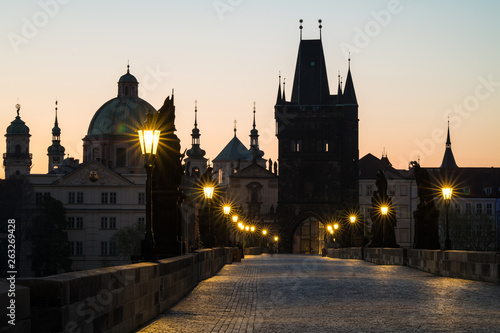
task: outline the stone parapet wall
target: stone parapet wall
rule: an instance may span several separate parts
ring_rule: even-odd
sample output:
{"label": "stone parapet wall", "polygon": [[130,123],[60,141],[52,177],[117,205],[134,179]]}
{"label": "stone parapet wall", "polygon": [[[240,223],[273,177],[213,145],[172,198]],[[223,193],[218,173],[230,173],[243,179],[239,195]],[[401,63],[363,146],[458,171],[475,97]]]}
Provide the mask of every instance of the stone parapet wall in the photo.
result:
{"label": "stone parapet wall", "polygon": [[354,247],[352,248],[331,248],[327,249],[327,257],[333,258],[346,259],[359,259],[359,260],[363,259],[363,248],[361,247]]}
{"label": "stone parapet wall", "polygon": [[478,252],[456,251],[422,250],[412,249],[408,251],[408,266],[437,275],[496,283],[500,283],[500,253],[494,252]]}
{"label": "stone parapet wall", "polygon": [[[233,248],[216,248],[201,250],[181,256],[161,260],[151,263],[142,263],[76,272],[68,273],[41,278],[18,279],[19,289],[29,290],[30,301],[24,304],[30,304],[32,332],[130,332],[145,324],[170,307],[195,287],[198,282],[214,275],[226,264],[232,264]],[[2,326],[0,331],[6,328]]]}
{"label": "stone parapet wall", "polygon": [[406,265],[406,253],[407,249],[399,248],[364,248],[364,260],[370,262],[377,264],[388,265]]}
{"label": "stone parapet wall", "polygon": [[258,255],[262,253],[262,249],[259,247],[248,247],[244,249],[244,255]]}

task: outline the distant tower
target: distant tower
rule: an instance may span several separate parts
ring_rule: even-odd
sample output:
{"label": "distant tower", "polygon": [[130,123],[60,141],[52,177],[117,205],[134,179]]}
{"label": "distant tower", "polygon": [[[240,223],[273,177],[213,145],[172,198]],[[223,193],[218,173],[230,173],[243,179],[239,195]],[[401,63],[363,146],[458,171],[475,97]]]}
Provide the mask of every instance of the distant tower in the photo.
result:
{"label": "distant tower", "polygon": [[200,131],[197,127],[197,103],[195,100],[195,116],[194,127],[191,134],[192,138],[192,147],[186,152],[187,158],[185,159],[186,167],[190,169],[185,171],[192,175],[198,174],[200,176],[205,173],[207,166],[207,158],[204,157],[206,153],[203,149],[200,148]]}
{"label": "distant tower", "polygon": [[284,250],[289,252],[320,253],[320,249],[325,246],[323,229],[328,221],[337,216],[344,216],[347,210],[357,210],[359,205],[358,160],[358,105],[350,69],[350,60],[343,93],[340,80],[334,96],[330,94],[327,71],[321,39],[305,40],[301,38],[299,47],[290,102],[285,99],[285,91],[281,92],[280,83],[275,108],[276,132],[279,142],[278,146],[279,172],[278,201],[278,212]]}
{"label": "distant tower", "polygon": [[448,126],[447,141],[445,147],[446,147],[445,152],[442,163],[440,167],[441,168],[446,168],[450,169],[454,168],[458,168],[458,167],[455,161],[453,153],[451,147],[450,132],[449,123],[449,119],[448,121]]}
{"label": "distant tower", "polygon": [[48,147],[48,158],[49,156],[48,171],[49,173],[54,170],[54,168],[59,166],[63,162],[65,153],[65,149],[60,143],[60,137],[61,131],[58,125],[57,110],[58,112],[57,104],[57,100],[55,103],[55,121],[54,126],[52,130],[52,145]]}
{"label": "distant tower", "polygon": [[5,177],[6,179],[14,175],[26,175],[30,174],[31,164],[32,166],[32,154],[29,153],[29,148],[30,138],[29,129],[21,119],[19,114],[21,105],[17,104],[16,107],[17,111],[17,115],[15,119],[7,128],[5,136],[6,136],[6,152],[4,155],[4,160],[3,164],[5,168]]}
{"label": "distant tower", "polygon": [[259,149],[259,144],[258,140],[259,136],[258,131],[256,128],[256,123],[255,119],[256,109],[255,105],[256,103],[254,101],[253,112],[253,127],[251,131],[250,132],[250,150],[252,153],[253,159],[256,163],[258,159],[259,161],[265,153]]}

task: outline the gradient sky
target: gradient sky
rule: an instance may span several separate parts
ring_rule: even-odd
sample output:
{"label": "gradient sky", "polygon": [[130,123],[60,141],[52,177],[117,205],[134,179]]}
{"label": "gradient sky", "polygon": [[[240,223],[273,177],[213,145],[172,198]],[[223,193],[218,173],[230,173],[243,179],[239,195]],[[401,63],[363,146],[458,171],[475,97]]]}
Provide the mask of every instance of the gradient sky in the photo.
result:
{"label": "gradient sky", "polygon": [[117,95],[117,82],[130,60],[130,71],[139,80],[139,96],[158,108],[175,88],[176,126],[182,149],[190,147],[194,113],[194,101],[198,100],[198,122],[201,133],[201,146],[213,160],[233,136],[233,121],[237,120],[238,138],[248,146],[254,100],[256,104],[260,145],[267,158],[277,159],[274,113],[279,71],[287,83],[286,95],[290,98],[299,40],[299,18],[304,20],[303,39],[319,39],[318,18],[323,20],[322,36],[331,92],[336,93],[338,71],[345,78],[347,69],[347,51],[351,50],[351,69],[359,105],[359,142],[360,158],[369,152],[380,158],[384,149],[395,168],[407,168],[409,161],[419,158],[424,167],[440,166],[444,152],[447,121],[449,116],[453,151],[458,166],[500,166],[500,156],[498,152],[500,115],[500,1],[373,1],[308,1],[220,0],[192,1],[121,1],[68,0],[9,1],[0,0],[0,23],[1,72],[0,89],[0,128],[3,132],[16,116],[15,103],[21,103],[21,117],[31,129],[31,151],[34,157],[32,173],[46,173],[48,165],[47,148],[51,143],[55,99],[59,101],[59,122],[62,144],[71,157],[82,159],[82,141],[93,115],[100,106]]}

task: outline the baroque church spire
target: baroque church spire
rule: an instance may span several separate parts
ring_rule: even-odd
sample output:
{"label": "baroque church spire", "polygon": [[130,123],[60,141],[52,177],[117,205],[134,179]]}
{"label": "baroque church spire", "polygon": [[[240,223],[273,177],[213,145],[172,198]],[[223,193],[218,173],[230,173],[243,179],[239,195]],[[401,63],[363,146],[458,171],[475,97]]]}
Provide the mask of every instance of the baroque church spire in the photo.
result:
{"label": "baroque church spire", "polygon": [[58,125],[58,102],[56,99],[55,104],[55,117],[54,126],[52,130],[52,145],[48,147],[47,152],[48,150],[48,156],[49,160],[48,167],[48,172],[51,172],[63,162],[65,154],[65,149],[60,143],[60,138],[61,130]]}
{"label": "baroque church spire", "polygon": [[448,121],[448,125],[447,140],[445,146],[445,152],[442,163],[440,167],[441,168],[458,168],[458,167],[455,161],[453,153],[451,147],[450,133],[449,120]]}
{"label": "baroque church spire", "polygon": [[350,68],[350,63],[351,59],[349,54],[348,65],[348,71],[345,83],[344,91],[343,96],[343,103],[346,104],[358,105],[355,91],[351,73]]}

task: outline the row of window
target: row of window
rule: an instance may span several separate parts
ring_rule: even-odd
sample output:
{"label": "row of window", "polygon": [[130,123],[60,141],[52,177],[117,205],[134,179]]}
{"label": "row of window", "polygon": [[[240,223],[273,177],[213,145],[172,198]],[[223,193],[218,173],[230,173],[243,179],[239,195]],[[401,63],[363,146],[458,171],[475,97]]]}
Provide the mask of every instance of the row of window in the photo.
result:
{"label": "row of window", "polygon": [[462,214],[469,215],[473,214],[480,215],[484,214],[489,215],[493,215],[493,204],[491,203],[485,203],[483,206],[483,203],[476,203],[473,207],[472,203],[466,203],[462,204],[458,203],[455,203],[455,212],[460,215]]}
{"label": "row of window", "polygon": [[[320,153],[321,152],[329,152],[329,145],[328,140],[317,140],[316,143],[316,152]],[[303,151],[303,147],[302,140],[291,140],[290,143],[290,151],[293,152],[299,152]],[[314,149],[313,147],[311,150]]]}
{"label": "row of window", "polygon": [[[101,256],[115,256],[116,254],[115,247],[115,243],[113,242],[101,242],[100,253]],[[71,256],[83,256],[83,242],[79,241],[71,242],[72,241],[68,242],[69,246],[70,257]]]}
{"label": "row of window", "polygon": [[[115,217],[101,217],[101,221],[100,228],[105,230],[110,229],[112,230],[117,229],[117,218]],[[79,216],[78,217],[72,216],[71,216],[67,218],[68,224],[68,229],[82,229],[84,228],[83,217]],[[140,216],[137,220],[138,223],[143,223],[145,222],[145,218],[141,217]]]}
{"label": "row of window", "polygon": [[[84,204],[84,192],[68,192],[68,204]],[[117,192],[101,192],[101,204],[117,204]],[[41,204],[44,196],[46,195],[50,195],[50,192],[35,192],[35,204]],[[145,204],[145,194],[146,193],[142,192],[138,193],[138,197],[137,204]]]}
{"label": "row of window", "polygon": [[[375,187],[374,185],[366,185],[366,187],[364,193],[366,193],[366,196],[372,196],[374,191]],[[395,185],[389,185],[388,188],[388,195],[393,196],[395,196],[397,192],[397,186]],[[407,185],[400,185],[400,190],[399,195],[402,196],[407,196],[408,194],[408,189]],[[359,192],[361,197],[362,195],[363,197],[363,192],[361,189]]]}

